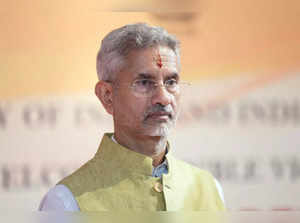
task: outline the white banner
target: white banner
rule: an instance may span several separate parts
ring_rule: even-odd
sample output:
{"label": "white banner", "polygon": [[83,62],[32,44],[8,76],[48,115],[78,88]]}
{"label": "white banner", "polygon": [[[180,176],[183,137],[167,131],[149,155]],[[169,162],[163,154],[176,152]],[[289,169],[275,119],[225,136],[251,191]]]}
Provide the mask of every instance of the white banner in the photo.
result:
{"label": "white banner", "polygon": [[[224,190],[226,205],[229,209],[235,210],[242,209],[257,209],[261,210],[280,209],[300,209],[300,201],[298,197],[300,182],[300,155],[298,151],[300,143],[300,75],[295,73],[261,77],[257,76],[240,76],[228,78],[221,80],[210,80],[194,83],[184,93],[182,99],[183,109],[177,126],[170,136],[171,146],[176,156],[202,168],[210,170],[221,183]],[[97,98],[90,91],[83,95],[78,95],[55,97],[26,98],[16,101],[0,101],[0,144],[1,148],[0,165],[0,209],[9,207],[30,210],[36,210],[44,193],[60,179],[74,170],[93,156],[97,149],[104,132],[112,132],[112,118],[105,112]]]}

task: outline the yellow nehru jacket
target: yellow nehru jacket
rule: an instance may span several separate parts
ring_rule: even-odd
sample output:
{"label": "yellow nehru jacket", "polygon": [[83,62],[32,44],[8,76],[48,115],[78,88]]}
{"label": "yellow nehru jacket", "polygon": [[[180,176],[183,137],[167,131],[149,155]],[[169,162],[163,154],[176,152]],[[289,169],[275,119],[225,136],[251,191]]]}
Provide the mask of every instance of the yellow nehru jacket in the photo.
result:
{"label": "yellow nehru jacket", "polygon": [[206,172],[174,158],[170,152],[166,155],[169,169],[168,174],[163,174],[162,178],[152,177],[152,159],[149,157],[130,150],[112,141],[111,134],[107,133],[104,136],[97,152],[93,158],[72,174],[58,183],[63,184],[69,188],[77,201],[81,211],[111,211],[119,210],[152,211],[165,211],[188,210],[192,211],[201,210],[209,211],[224,210],[224,205],[217,190],[213,176]]}

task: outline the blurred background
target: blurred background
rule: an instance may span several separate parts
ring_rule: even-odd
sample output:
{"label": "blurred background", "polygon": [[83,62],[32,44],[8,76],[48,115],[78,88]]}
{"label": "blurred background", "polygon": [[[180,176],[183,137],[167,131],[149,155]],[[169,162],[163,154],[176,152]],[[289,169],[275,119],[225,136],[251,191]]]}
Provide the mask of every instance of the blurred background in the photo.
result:
{"label": "blurred background", "polygon": [[120,0],[110,1],[38,1],[12,1],[1,1],[0,16],[0,181],[0,209],[36,210],[43,195],[63,177],[70,173],[92,157],[96,151],[104,132],[113,131],[112,119],[104,110],[94,94],[94,87],[97,81],[95,60],[102,38],[111,30],[130,23],[143,22],[164,27],[181,41],[182,53],[182,80],[193,83],[182,98],[183,107],[180,119],[170,138],[171,145],[176,156],[213,173],[223,186],[226,205],[230,210],[283,210],[300,209],[300,201],[298,197],[300,185],[300,101],[300,1],[270,0],[229,0],[225,1],[167,0],[162,2],[145,0],[128,3]]}

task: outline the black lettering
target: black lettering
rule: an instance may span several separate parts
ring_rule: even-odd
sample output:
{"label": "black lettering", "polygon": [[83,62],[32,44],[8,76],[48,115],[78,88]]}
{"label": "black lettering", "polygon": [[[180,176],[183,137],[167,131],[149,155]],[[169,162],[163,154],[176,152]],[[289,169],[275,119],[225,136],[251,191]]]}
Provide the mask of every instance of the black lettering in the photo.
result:
{"label": "black lettering", "polygon": [[46,186],[50,186],[51,184],[51,180],[49,170],[45,168],[44,167],[41,171],[41,176],[42,184]]}
{"label": "black lettering", "polygon": [[275,178],[280,179],[284,176],[284,167],[282,162],[277,158],[273,158],[271,161],[271,168],[272,172],[275,177]]}
{"label": "black lettering", "polygon": [[291,119],[294,125],[298,125],[300,122],[300,105],[298,100],[294,100],[292,103],[290,110]]}
{"label": "black lettering", "polygon": [[5,165],[3,168],[2,166],[2,187],[6,190],[8,190],[10,188],[11,184],[11,174],[9,170]]}
{"label": "black lettering", "polygon": [[5,129],[7,126],[7,122],[8,108],[3,106],[0,106],[0,128]]}
{"label": "black lettering", "polygon": [[24,108],[23,115],[23,119],[26,126],[31,127],[37,127],[52,126],[56,123],[57,117],[57,112],[56,108],[52,106],[33,105],[29,105]]}
{"label": "black lettering", "polygon": [[270,115],[269,119],[271,123],[276,125],[279,124],[286,124],[289,119],[289,109],[288,105],[284,102],[283,101],[281,102],[274,100],[272,101],[271,102],[269,106],[270,114]]}
{"label": "black lettering", "polygon": [[289,176],[291,181],[295,181],[299,179],[300,175],[300,164],[299,159],[295,158],[294,159],[293,158],[289,164],[290,164],[289,168],[290,166],[290,176]]}
{"label": "black lettering", "polygon": [[29,188],[31,185],[31,173],[30,169],[28,165],[24,165],[22,169],[22,173],[23,177],[22,184],[25,188]]}
{"label": "black lettering", "polygon": [[6,126],[6,118],[3,110],[0,108],[0,127],[4,129]]}
{"label": "black lettering", "polygon": [[252,160],[248,160],[250,161],[246,161],[244,168],[244,176],[243,176],[245,180],[256,180],[257,178],[257,165],[256,161]]}
{"label": "black lettering", "polygon": [[55,126],[56,122],[57,124],[57,119],[58,111],[57,107],[51,106],[49,106],[46,110],[46,119],[48,124],[52,126]]}
{"label": "black lettering", "polygon": [[220,161],[211,161],[210,163],[209,161],[208,167],[209,169],[216,178],[222,180],[224,177],[223,171],[222,171],[223,169],[222,165]]}
{"label": "black lettering", "polygon": [[241,123],[245,124],[249,122],[250,121],[257,121],[261,122],[265,120],[266,118],[266,112],[263,106],[257,103],[253,102],[246,102],[248,103],[241,104],[239,107],[238,116]]}

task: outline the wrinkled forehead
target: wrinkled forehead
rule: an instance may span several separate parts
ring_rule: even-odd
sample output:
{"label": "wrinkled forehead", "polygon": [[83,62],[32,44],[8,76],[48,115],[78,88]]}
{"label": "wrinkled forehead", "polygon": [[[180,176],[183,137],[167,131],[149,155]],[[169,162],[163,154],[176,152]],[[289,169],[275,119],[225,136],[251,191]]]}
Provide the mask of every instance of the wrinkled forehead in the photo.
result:
{"label": "wrinkled forehead", "polygon": [[162,74],[176,73],[179,75],[180,70],[179,61],[178,57],[174,51],[168,47],[163,46],[155,47],[137,50],[130,52],[126,58],[126,65],[125,70],[128,70],[132,75],[140,73],[145,73],[154,75],[159,73]]}

